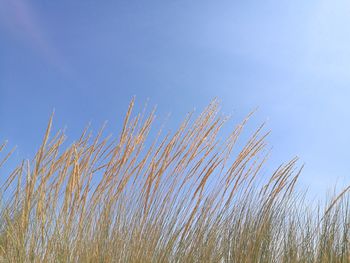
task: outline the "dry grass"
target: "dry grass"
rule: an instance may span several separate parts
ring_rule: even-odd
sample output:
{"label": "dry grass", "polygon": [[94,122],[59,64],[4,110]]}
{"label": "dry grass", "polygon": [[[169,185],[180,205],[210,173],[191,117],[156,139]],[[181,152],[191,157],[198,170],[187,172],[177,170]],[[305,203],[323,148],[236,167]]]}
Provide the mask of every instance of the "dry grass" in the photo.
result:
{"label": "dry grass", "polygon": [[[24,161],[8,175],[3,176],[6,181],[1,185],[2,205],[0,212],[0,252],[1,262],[320,262],[349,262],[349,205],[346,193],[342,193],[326,206],[315,211],[307,208],[302,196],[295,194],[294,188],[301,169],[296,167],[297,158],[281,166],[268,178],[261,178],[261,170],[268,156],[265,140],[267,134],[262,126],[239,148],[238,140],[249,117],[235,127],[224,141],[219,132],[228,119],[219,114],[218,102],[214,101],[196,119],[190,113],[174,133],[165,133],[161,131],[153,139],[150,133],[155,113],[133,115],[133,100],[126,115],[120,136],[116,139],[103,136],[103,128],[95,137],[86,129],[80,138],[69,146],[64,146],[65,136],[62,131],[51,136],[51,119],[39,150],[32,161]],[[5,153],[1,166],[10,155]],[[3,154],[6,148],[4,143],[0,148]]]}

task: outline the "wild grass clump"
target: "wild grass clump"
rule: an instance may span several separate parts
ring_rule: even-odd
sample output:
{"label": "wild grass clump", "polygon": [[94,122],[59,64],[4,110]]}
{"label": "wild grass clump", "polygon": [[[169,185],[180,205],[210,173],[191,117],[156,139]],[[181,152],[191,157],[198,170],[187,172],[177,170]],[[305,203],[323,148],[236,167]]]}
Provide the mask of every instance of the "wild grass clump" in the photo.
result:
{"label": "wild grass clump", "polygon": [[[224,140],[220,132],[227,119],[219,113],[218,103],[214,100],[196,119],[190,113],[174,133],[158,131],[157,136],[151,136],[151,129],[155,116],[153,111],[149,114],[132,114],[133,100],[127,112],[119,138],[104,137],[103,129],[94,137],[87,128],[78,140],[66,147],[66,135],[61,131],[51,136],[51,118],[42,143],[32,161],[25,160],[9,174],[3,174],[4,182],[0,187],[2,200],[0,212],[0,262],[7,262],[329,262],[349,262],[349,203],[345,191],[326,206],[313,211],[294,190],[301,168],[297,168],[297,158],[282,165],[267,179],[262,176],[261,170],[268,156],[265,139],[267,134],[261,125],[243,145],[239,138],[249,117],[236,126]],[[4,161],[0,161],[1,166],[11,154],[4,154]],[[4,143],[0,148],[3,153],[6,147]]]}

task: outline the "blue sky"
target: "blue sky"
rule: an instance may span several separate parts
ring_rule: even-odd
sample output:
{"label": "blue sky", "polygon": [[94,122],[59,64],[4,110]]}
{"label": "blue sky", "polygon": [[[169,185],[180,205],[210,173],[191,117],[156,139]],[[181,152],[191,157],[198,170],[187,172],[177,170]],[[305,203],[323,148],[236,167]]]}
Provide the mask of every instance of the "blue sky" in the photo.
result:
{"label": "blue sky", "polygon": [[67,127],[67,134],[74,139],[90,120],[96,129],[107,119],[112,127],[119,124],[132,96],[136,96],[140,108],[148,97],[151,105],[157,104],[160,117],[172,112],[170,125],[175,127],[186,113],[194,108],[201,109],[215,97],[219,97],[224,112],[232,114],[234,119],[238,121],[254,108],[259,107],[250,127],[267,120],[267,127],[273,131],[268,142],[274,147],[270,166],[298,155],[306,165],[300,184],[309,187],[314,192],[324,192],[338,182],[342,184],[350,183],[348,164],[350,159],[349,119],[350,115],[350,2],[345,0],[303,1],[271,1],[183,1],[91,1],[0,0],[0,140],[8,139],[11,145],[18,145],[17,157],[30,157],[40,141],[50,113],[55,109],[55,128]]}

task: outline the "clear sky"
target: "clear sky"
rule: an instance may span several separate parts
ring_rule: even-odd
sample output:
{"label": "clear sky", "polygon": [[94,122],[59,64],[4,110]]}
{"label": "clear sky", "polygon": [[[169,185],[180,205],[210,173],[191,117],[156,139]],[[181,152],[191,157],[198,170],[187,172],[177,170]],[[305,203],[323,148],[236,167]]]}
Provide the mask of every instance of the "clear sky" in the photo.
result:
{"label": "clear sky", "polygon": [[350,161],[350,73],[350,2],[346,0],[294,0],[240,1],[172,0],[152,1],[116,0],[112,1],[72,0],[49,1],[45,0],[0,0],[0,140],[8,139],[12,145],[18,145],[18,156],[29,157],[36,148],[41,139],[50,113],[55,109],[55,129],[66,126],[68,135],[74,138],[90,120],[96,129],[105,120],[109,120],[109,125],[118,125],[132,96],[136,95],[137,103],[141,107],[148,97],[151,105],[157,104],[160,115],[172,112],[171,125],[176,126],[185,113],[195,108],[201,109],[216,96],[221,100],[224,112],[231,113],[237,122],[258,105],[259,109],[252,123],[258,123],[268,120],[267,125],[273,132],[268,141],[273,147],[272,166],[297,154],[306,165],[301,183],[316,192],[323,192],[337,182],[350,183],[349,165]]}

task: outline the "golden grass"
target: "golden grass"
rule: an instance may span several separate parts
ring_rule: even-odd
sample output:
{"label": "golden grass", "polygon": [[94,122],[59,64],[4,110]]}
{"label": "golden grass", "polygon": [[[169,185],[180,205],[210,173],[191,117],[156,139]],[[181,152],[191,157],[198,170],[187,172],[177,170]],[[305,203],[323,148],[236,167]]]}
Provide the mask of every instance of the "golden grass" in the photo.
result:
{"label": "golden grass", "polygon": [[[52,117],[49,122],[42,144],[32,161],[25,160],[8,175],[1,186],[2,202],[0,213],[0,262],[7,262],[329,262],[349,262],[349,221],[347,189],[326,206],[315,211],[308,209],[302,196],[296,194],[294,188],[302,168],[297,168],[297,157],[279,167],[269,178],[262,178],[261,170],[269,154],[266,148],[266,133],[263,125],[254,132],[243,146],[239,147],[239,138],[250,116],[244,119],[224,140],[220,132],[228,119],[220,114],[218,102],[214,101],[196,118],[190,113],[174,133],[159,131],[155,137],[149,136],[156,112],[136,114],[132,113],[134,101],[131,101],[119,138],[104,137],[102,128],[95,137],[87,128],[78,140],[66,147],[64,132],[51,135]],[[1,167],[13,152],[5,153],[6,143],[0,145],[4,157],[0,163]]]}

